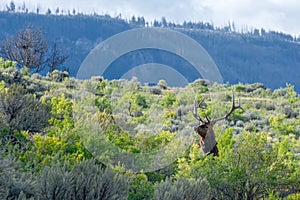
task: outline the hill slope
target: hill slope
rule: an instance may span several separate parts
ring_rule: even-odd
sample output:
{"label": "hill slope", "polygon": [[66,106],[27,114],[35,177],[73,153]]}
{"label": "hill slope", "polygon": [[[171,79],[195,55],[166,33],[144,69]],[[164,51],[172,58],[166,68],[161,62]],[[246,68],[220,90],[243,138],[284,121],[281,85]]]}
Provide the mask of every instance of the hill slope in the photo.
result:
{"label": "hill slope", "polygon": [[[90,80],[80,80],[67,77],[66,73],[55,71],[47,76],[26,73],[18,71],[11,62],[0,60],[0,189],[0,199],[14,198],[31,199],[75,199],[93,198],[108,199],[112,196],[116,199],[165,199],[171,195],[176,199],[186,198],[199,199],[245,199],[251,196],[253,199],[277,197],[285,197],[291,194],[291,199],[299,199],[300,177],[300,99],[291,86],[273,91],[264,88],[259,84],[216,85],[200,79],[183,88],[170,88],[162,81],[156,86],[143,86],[136,80],[104,80],[100,77],[94,77]],[[199,144],[199,138],[194,129],[199,123],[192,114],[195,97],[199,100],[206,98],[202,108],[198,110],[200,116],[208,115],[210,118],[223,116],[231,107],[231,90],[235,91],[236,98],[240,98],[245,112],[237,110],[226,120],[214,126],[220,156],[204,155]]]}
{"label": "hill slope", "polygon": [[[167,27],[186,34],[195,40],[204,47],[211,56],[217,65],[225,82],[236,83],[240,82],[245,83],[252,83],[259,82],[272,89],[283,87],[288,83],[295,85],[296,91],[300,92],[300,49],[299,38],[294,38],[289,35],[270,31],[260,30],[256,30],[242,34],[234,32],[231,27],[216,28],[209,24],[205,23],[185,23],[182,25],[178,25],[171,23],[155,21],[152,26],[159,27]],[[66,64],[72,76],[76,76],[77,71],[84,59],[93,48],[102,41],[118,33],[135,28],[146,26],[145,21],[140,18],[128,22],[122,19],[96,15],[91,16],[81,15],[56,15],[44,15],[17,13],[0,12],[0,24],[1,28],[0,37],[0,41],[12,35],[19,29],[23,29],[26,25],[31,24],[38,27],[42,27],[45,31],[49,42],[58,41],[65,51],[70,57]],[[183,60],[165,52],[159,51],[155,51],[149,50],[135,51],[128,55],[125,55],[110,66],[108,71],[104,76],[109,79],[119,78],[116,68],[126,66],[129,68],[146,63],[153,62],[166,64],[175,68],[187,68],[187,77],[190,82],[200,77],[193,72],[191,66]]]}

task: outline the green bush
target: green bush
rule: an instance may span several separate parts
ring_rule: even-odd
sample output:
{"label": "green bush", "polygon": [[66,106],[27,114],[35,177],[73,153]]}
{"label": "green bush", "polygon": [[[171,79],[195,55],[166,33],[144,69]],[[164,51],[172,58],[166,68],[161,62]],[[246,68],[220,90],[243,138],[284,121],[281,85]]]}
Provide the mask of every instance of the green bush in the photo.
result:
{"label": "green bush", "polygon": [[150,199],[152,199],[153,198],[154,186],[153,184],[149,182],[147,176],[144,174],[136,174],[138,175],[134,176],[131,182],[130,186],[129,195],[128,199],[131,200]]}
{"label": "green bush", "polygon": [[41,174],[38,179],[39,183],[37,189],[37,194],[39,199],[76,199],[80,200],[91,199],[112,200],[127,199],[129,190],[128,185],[128,181],[126,177],[120,174],[115,174],[110,168],[104,169],[98,165],[95,160],[87,160],[75,165],[70,171],[67,165],[60,166],[59,164],[56,164],[51,167],[46,167]]}
{"label": "green bush", "polygon": [[154,195],[154,199],[159,200],[175,200],[173,199],[180,200],[200,200],[211,199],[210,187],[208,183],[205,179],[200,178],[196,179],[189,179],[181,177],[176,180],[167,179],[165,182],[159,183],[155,189]]}
{"label": "green bush", "polygon": [[97,106],[98,107],[100,112],[106,112],[111,114],[112,112],[112,107],[110,101],[107,97],[108,96],[105,96],[101,97],[96,97],[95,102],[95,106]]}
{"label": "green bush", "polygon": [[167,88],[167,82],[164,80],[159,80],[159,83],[158,81],[157,86],[161,89],[166,90]]}
{"label": "green bush", "polygon": [[8,67],[10,68],[7,68],[2,71],[0,71],[0,79],[4,80],[6,83],[11,84],[22,84],[23,82],[23,75],[19,72],[17,68],[13,67]]}
{"label": "green bush", "polygon": [[174,93],[170,92],[168,92],[161,100],[161,105],[164,107],[169,107],[173,105],[176,100],[176,97]]}
{"label": "green bush", "polygon": [[5,155],[0,149],[0,199],[30,199],[34,197],[35,193],[35,189],[36,183],[33,176],[29,174],[20,172],[18,168],[20,167],[16,160],[13,157]]}
{"label": "green bush", "polygon": [[13,67],[13,68],[17,66],[16,65],[17,63],[13,61],[8,60],[4,60],[4,59],[0,57],[0,70],[3,69],[7,69]]}
{"label": "green bush", "polygon": [[69,77],[69,73],[65,71],[64,72],[57,70],[56,70],[52,71],[53,72],[47,74],[47,78],[50,80],[57,82],[61,82],[65,80],[65,79]]}
{"label": "green bush", "polygon": [[213,191],[215,197],[222,199],[256,199],[267,195],[269,191],[274,191],[284,193],[287,191],[292,191],[299,187],[300,182],[297,178],[299,175],[299,166],[293,162],[294,157],[291,153],[291,146],[285,141],[280,142],[273,145],[267,141],[267,137],[266,133],[246,133],[244,132],[239,135],[234,145],[234,149],[230,148],[224,152],[222,149],[222,145],[220,145],[220,157],[215,159],[207,159],[203,164],[202,169],[198,169],[200,173],[207,178]]}
{"label": "green bush", "polygon": [[[25,76],[9,63],[0,69],[0,138],[4,152],[0,157],[0,199],[45,199],[49,198],[64,199],[203,199],[235,199],[282,198],[297,199],[300,186],[299,155],[300,151],[299,130],[300,125],[299,114],[299,96],[290,85],[273,93],[259,84],[246,85],[240,84],[235,86],[212,84],[204,80],[195,81],[185,88],[171,88],[162,82],[160,87],[142,87],[136,78],[131,81],[122,80],[108,81],[96,76],[93,80],[78,80],[61,76],[48,78],[37,75]],[[223,116],[230,108],[231,95],[226,93],[232,86],[238,90],[236,96],[242,98],[242,105],[246,112],[238,110],[231,115],[228,121],[216,124],[214,128],[220,156],[203,155],[197,136],[193,131],[187,131],[189,135],[195,138],[189,149],[183,152],[182,157],[168,167],[155,171],[135,175],[128,169],[123,169],[122,173],[117,174],[108,169],[104,169],[102,164],[90,159],[92,155],[85,146],[96,141],[89,125],[101,126],[104,134],[100,138],[111,143],[125,153],[156,153],[176,139],[177,130],[185,130],[199,122],[193,117],[193,101],[196,95],[197,100],[208,99],[203,103],[204,109],[198,109],[200,117],[207,115],[212,118]],[[84,94],[71,96],[74,89],[82,89],[92,94],[80,99]],[[90,143],[82,143],[80,136],[86,131],[91,137]],[[168,146],[168,152],[173,152],[178,146]],[[109,160],[113,152],[109,152],[103,156]],[[14,143],[10,142],[4,143],[9,138],[13,138]],[[92,120],[91,124],[82,124]],[[100,154],[103,149],[99,148]],[[154,130],[155,135],[150,131]]]}
{"label": "green bush", "polygon": [[10,134],[12,134],[14,130],[20,132],[22,131],[39,132],[48,125],[48,121],[50,117],[50,110],[49,106],[36,99],[35,95],[27,94],[22,86],[16,85],[15,84],[10,87],[3,90],[0,94],[0,112],[3,120],[8,129]]}

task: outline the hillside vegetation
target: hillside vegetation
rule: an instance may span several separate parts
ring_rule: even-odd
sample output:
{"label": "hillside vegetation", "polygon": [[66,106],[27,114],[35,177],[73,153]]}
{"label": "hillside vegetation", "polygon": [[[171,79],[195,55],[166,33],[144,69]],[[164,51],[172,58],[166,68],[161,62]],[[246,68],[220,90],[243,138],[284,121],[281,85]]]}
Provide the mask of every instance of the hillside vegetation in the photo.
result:
{"label": "hillside vegetation", "polygon": [[[170,88],[163,79],[155,86],[141,86],[137,79],[128,80],[107,80],[100,77],[93,77],[89,80],[78,80],[69,77],[68,73],[55,70],[45,76],[29,73],[25,70],[18,71],[15,62],[0,60],[0,140],[1,144],[0,161],[0,199],[213,199],[282,199],[300,199],[300,98],[291,85],[273,91],[258,83],[246,85],[242,84],[235,85],[211,83],[206,80],[198,79],[184,88]],[[198,113],[202,116],[207,115],[213,118],[223,116],[231,107],[231,90],[234,90],[236,98],[240,98],[241,104],[246,111],[237,110],[229,119],[215,126],[220,157],[204,156],[199,146],[198,137],[192,128],[198,123],[192,116],[193,100],[205,98],[205,108]],[[133,153],[125,155],[145,155],[154,154],[164,147],[168,147],[165,157],[159,157],[148,162],[149,157],[145,157],[143,162],[130,165],[125,156],[119,158],[120,163],[113,159],[116,153],[106,145],[118,147],[122,152]],[[176,137],[180,132],[192,139],[186,148],[179,148],[185,140]],[[169,164],[159,167],[159,163],[172,156],[176,151],[175,159],[165,161]],[[134,169],[138,165],[140,171]]]}
{"label": "hillside vegetation", "polygon": [[[212,58],[218,67],[223,78],[224,82],[236,83],[250,83],[257,82],[262,83],[267,87],[273,89],[284,87],[286,83],[294,85],[297,92],[300,92],[300,79],[299,75],[300,63],[300,40],[299,36],[294,36],[284,33],[266,30],[262,28],[249,28],[238,31],[233,22],[223,27],[215,27],[213,24],[205,22],[185,22],[181,24],[176,24],[163,18],[152,22],[148,22],[142,17],[134,17],[126,20],[119,16],[113,17],[106,15],[99,15],[95,13],[91,15],[84,15],[75,11],[67,13],[61,14],[59,9],[55,13],[51,11],[44,15],[38,13],[29,13],[24,4],[24,10],[20,11],[14,10],[0,11],[0,24],[1,28],[0,37],[0,41],[2,42],[11,37],[17,32],[24,29],[29,25],[33,27],[42,28],[45,33],[47,42],[51,47],[55,42],[59,47],[63,47],[63,52],[70,58],[59,69],[68,69],[70,76],[75,77],[81,64],[93,48],[105,40],[119,33],[137,28],[142,28],[146,27],[171,29],[185,34],[193,39],[202,46]],[[125,66],[127,71],[139,65],[150,63],[158,63],[170,66],[178,71],[185,68],[186,78],[190,83],[199,78],[200,74],[196,73],[193,67],[184,59],[169,52],[156,49],[140,49],[121,56],[112,63],[104,74],[105,78],[109,80],[122,78],[122,74],[115,71],[123,72]],[[44,76],[48,71],[44,70]]]}

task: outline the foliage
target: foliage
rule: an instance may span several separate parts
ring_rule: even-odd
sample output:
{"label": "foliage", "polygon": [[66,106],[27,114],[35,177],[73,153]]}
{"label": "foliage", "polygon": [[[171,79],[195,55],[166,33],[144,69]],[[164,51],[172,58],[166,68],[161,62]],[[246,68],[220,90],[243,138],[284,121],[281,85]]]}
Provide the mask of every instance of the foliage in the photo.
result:
{"label": "foliage", "polygon": [[62,72],[58,70],[55,69],[53,70],[47,74],[47,77],[51,80],[58,82],[62,82],[64,80],[69,77],[68,71],[67,73],[66,71]]}
{"label": "foliage", "polygon": [[5,83],[2,79],[0,82],[0,92],[1,94],[4,89],[5,87]]}
{"label": "foliage", "polygon": [[112,107],[110,101],[107,97],[108,96],[105,96],[101,97],[97,97],[95,100],[95,106],[97,106],[100,112],[105,112],[112,113]]}
{"label": "foliage", "polygon": [[18,162],[9,155],[5,155],[4,151],[1,148],[0,153],[0,198],[3,199],[29,199],[34,196],[35,192],[35,186],[36,186],[34,178],[29,174],[23,173],[18,170]]}
{"label": "foliage", "polygon": [[173,105],[176,100],[176,97],[174,93],[170,92],[168,92],[161,100],[161,105],[164,107],[169,107]]}
{"label": "foliage", "polygon": [[[252,133],[244,133],[236,140],[234,151],[229,149],[221,155],[221,157],[214,160],[208,159],[203,163],[203,175],[206,175],[210,184],[213,189],[214,196],[224,199],[256,199],[267,194],[267,190],[274,191],[279,191],[283,193],[288,190],[292,191],[299,187],[299,181],[292,177],[299,176],[298,167],[293,164],[293,159],[285,156],[293,156],[290,153],[291,149],[282,142],[274,145],[269,144],[267,140],[266,133],[260,133],[256,134]],[[283,182],[288,185],[282,185]]]}
{"label": "foliage", "polygon": [[29,70],[27,67],[24,67],[20,69],[20,73],[25,76],[29,76],[30,75]]}
{"label": "foliage", "polygon": [[15,131],[23,131],[38,132],[42,130],[48,123],[49,115],[49,107],[45,104],[36,99],[35,95],[30,94],[26,94],[24,88],[19,85],[13,85],[0,93],[0,111],[2,119],[10,134],[11,134]]}
{"label": "foliage", "polygon": [[71,167],[66,163],[60,163],[54,164],[50,167],[46,167],[40,174],[34,174],[34,176],[21,172],[16,169],[17,162],[8,157],[3,159],[1,155],[0,160],[0,195],[1,199],[110,199],[127,199],[129,190],[128,185],[128,178],[125,176],[118,173],[114,173],[110,168],[104,169],[98,165],[95,160],[84,161],[75,165],[76,166]]}
{"label": "foliage", "polygon": [[[156,20],[152,23],[154,27],[164,27],[173,28],[191,37],[199,43],[204,45],[209,54],[213,55],[215,62],[225,67],[228,78],[230,82],[251,82],[255,81],[264,82],[267,87],[277,88],[283,85],[281,80],[288,80],[297,87],[299,84],[297,74],[300,74],[295,66],[299,66],[298,54],[300,37],[294,37],[285,33],[254,28],[250,29],[243,27],[240,32],[235,28],[234,21],[223,27],[215,27],[212,23],[204,22],[186,22],[179,24],[164,20]],[[86,55],[98,41],[100,35],[108,37],[126,30],[139,27],[145,27],[152,22],[145,22],[144,17],[135,17],[134,20],[125,20],[119,14],[114,17],[107,15],[99,15],[93,12],[89,15],[83,14],[75,10],[69,12],[60,8],[58,10],[60,14],[53,15],[58,12],[48,10],[46,15],[41,15],[41,9],[37,8],[35,14],[31,9],[29,13],[24,3],[24,6],[16,5],[16,13],[11,13],[11,6],[8,5],[8,9],[3,8],[1,24],[2,29],[1,38],[15,34],[15,30],[19,30],[24,28],[24,20],[29,24],[40,24],[42,23],[50,43],[56,40],[64,46],[64,52],[68,52],[73,59],[68,59],[67,66],[71,66],[71,76],[76,76],[76,72]],[[197,74],[187,66],[182,66],[183,62],[178,62],[178,60],[168,56],[159,56],[160,52],[154,57],[162,57],[161,60],[156,60],[157,63],[168,63],[169,66],[182,67],[189,77],[188,80],[193,80]],[[131,59],[139,59],[140,51],[122,65],[129,66]],[[291,66],[293,72],[286,73],[286,66]],[[275,67],[279,71],[268,77],[270,71],[273,72]],[[148,57],[148,50],[145,55],[143,51],[141,52],[144,57]],[[116,78],[116,72],[113,76],[105,78]],[[54,26],[63,28],[52,29]],[[82,35],[86,35],[83,39]],[[229,43],[233,45],[226,45]],[[274,58],[278,59],[276,62]]]}
{"label": "foliage", "polygon": [[[62,94],[60,95],[62,96],[51,98],[51,101],[50,101],[52,109],[51,108],[51,113],[53,116],[49,121],[50,124],[54,125],[55,128],[58,128],[62,130],[65,129],[69,129],[73,127],[72,108],[72,104],[71,100],[64,96],[66,95]],[[52,134],[56,134],[56,130],[54,130],[55,133]]]}
{"label": "foliage", "polygon": [[[166,87],[158,93],[151,91],[151,87],[143,86],[135,79],[131,81],[120,80],[110,81],[97,78],[91,80],[63,79],[53,79],[49,77],[24,76],[15,69],[10,67],[6,69],[0,69],[1,77],[15,76],[19,79],[3,79],[0,83],[0,93],[1,125],[0,135],[3,151],[0,155],[0,187],[1,199],[6,199],[8,195],[16,199],[28,198],[41,199],[53,198],[76,199],[93,199],[90,194],[96,198],[147,199],[235,199],[284,198],[297,199],[299,192],[300,143],[299,138],[300,123],[299,118],[300,106],[299,97],[291,86],[272,93],[259,84],[233,86],[213,84],[203,80],[196,81],[185,88],[176,88]],[[146,173],[142,172],[135,174],[125,167],[121,170],[110,170],[101,163],[93,159],[93,155],[88,150],[79,136],[85,131],[95,140],[88,126],[92,122],[104,131],[101,139],[109,142],[120,148],[122,152],[133,153],[155,153],[175,140],[179,131],[192,127],[197,123],[192,114],[195,93],[199,102],[205,97],[204,109],[199,109],[199,116],[223,116],[231,105],[229,94],[232,88],[242,88],[236,94],[246,112],[235,111],[229,120],[216,124],[214,128],[220,156],[203,155],[197,136],[193,131],[186,131],[194,140],[177,161],[164,168]],[[179,145],[169,146],[169,152],[175,152]],[[86,117],[86,126],[81,126],[80,118]],[[138,111],[141,115],[132,115]]]}
{"label": "foliage", "polygon": [[217,199],[256,199],[267,195],[269,190],[279,192],[281,196],[298,191],[300,181],[295,177],[299,177],[299,166],[295,160],[292,144],[289,144],[287,139],[273,144],[268,142],[266,133],[261,133],[245,132],[241,134],[235,140],[233,137],[233,129],[229,129],[218,139],[218,144],[220,153],[220,157],[212,158],[210,155],[204,158],[199,155],[199,148],[196,144],[190,151],[189,157],[179,159],[179,166],[178,177],[206,177],[212,189],[213,196]]}
{"label": "foliage", "polygon": [[60,96],[51,98],[49,102],[51,106],[51,112],[52,116],[49,120],[49,124],[52,125],[48,130],[47,135],[37,134],[33,136],[28,138],[32,143],[26,152],[21,153],[19,156],[20,160],[26,163],[31,162],[36,170],[41,170],[45,166],[49,165],[57,160],[68,161],[71,165],[80,162],[86,158],[90,158],[91,156],[84,146],[81,140],[74,127],[74,124],[72,116],[72,103],[70,99],[66,98],[64,94]]}
{"label": "foliage", "polygon": [[10,67],[3,70],[0,70],[0,79],[4,81],[8,85],[17,84],[21,84],[25,85],[24,77],[23,74],[20,73],[16,67]]}
{"label": "foliage", "polygon": [[285,135],[292,134],[298,135],[300,134],[299,130],[295,129],[297,128],[295,127],[300,125],[300,120],[287,120],[285,115],[276,115],[271,117],[270,116],[269,121],[271,130],[279,134]]}
{"label": "foliage", "polygon": [[158,81],[157,86],[161,89],[165,89],[163,90],[167,89],[167,84],[165,80],[159,80],[159,83]]}
{"label": "foliage", "polygon": [[136,105],[141,107],[143,108],[147,108],[147,104],[146,99],[145,97],[139,94],[133,94],[130,99],[130,101],[132,104],[136,104]]}
{"label": "foliage", "polygon": [[106,200],[115,199],[127,199],[128,193],[128,183],[126,178],[120,174],[114,174],[111,169],[102,169],[99,165],[95,164],[95,160],[91,160],[87,161],[84,161],[76,165],[69,171],[66,165],[61,166],[56,164],[49,168],[47,167],[44,169],[39,178],[39,183],[37,193],[40,199],[108,199]]}
{"label": "foliage", "polygon": [[1,70],[6,69],[11,67],[15,67],[17,63],[13,61],[9,60],[4,60],[1,56],[0,59],[0,68]]}
{"label": "foliage", "polygon": [[171,200],[175,199],[182,200],[200,200],[211,199],[210,196],[210,187],[207,181],[203,178],[191,179],[181,177],[176,180],[167,179],[167,180],[158,184],[155,190],[154,197],[154,199],[161,200]]}
{"label": "foliage", "polygon": [[135,176],[134,176],[132,181],[131,182],[130,186],[129,195],[128,199],[132,200],[147,199],[153,199],[154,185],[149,182],[147,176],[144,174],[139,174]]}

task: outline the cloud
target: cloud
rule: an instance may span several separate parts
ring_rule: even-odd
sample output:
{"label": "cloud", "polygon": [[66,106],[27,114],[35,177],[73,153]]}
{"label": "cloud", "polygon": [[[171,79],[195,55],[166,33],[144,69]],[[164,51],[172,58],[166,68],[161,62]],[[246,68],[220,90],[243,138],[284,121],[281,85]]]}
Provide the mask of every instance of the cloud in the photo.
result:
{"label": "cloud", "polygon": [[[164,16],[168,20],[179,23],[186,21],[207,21],[212,22],[218,26],[224,26],[230,21],[234,21],[238,27],[246,26],[269,29],[293,34],[300,35],[300,28],[299,24],[300,14],[300,1],[296,0],[221,0],[171,0],[151,0],[147,1],[133,0],[89,0],[85,1],[79,0],[53,0],[49,1],[31,0],[27,0],[26,5],[31,10],[35,10],[38,5],[44,11],[48,8],[54,11],[58,7],[65,10],[74,10],[81,11],[85,13],[89,13],[96,12],[102,14],[108,14],[115,16],[121,13],[123,17],[128,18],[132,16],[144,16],[147,20],[160,19]],[[25,0],[14,0],[16,5],[21,5]],[[10,0],[5,0],[4,4],[9,4]]]}
{"label": "cloud", "polygon": [[287,0],[283,1],[279,0],[225,0],[221,1],[213,0],[209,1],[210,3],[209,7],[210,7],[213,13],[212,16],[212,20],[219,24],[224,23],[224,19],[234,21],[241,26],[246,25],[259,28],[262,27],[268,29],[290,32],[294,34],[300,34],[300,28],[294,28],[297,24],[296,20],[300,18],[300,13],[296,11],[300,9],[300,1],[294,0]]}

